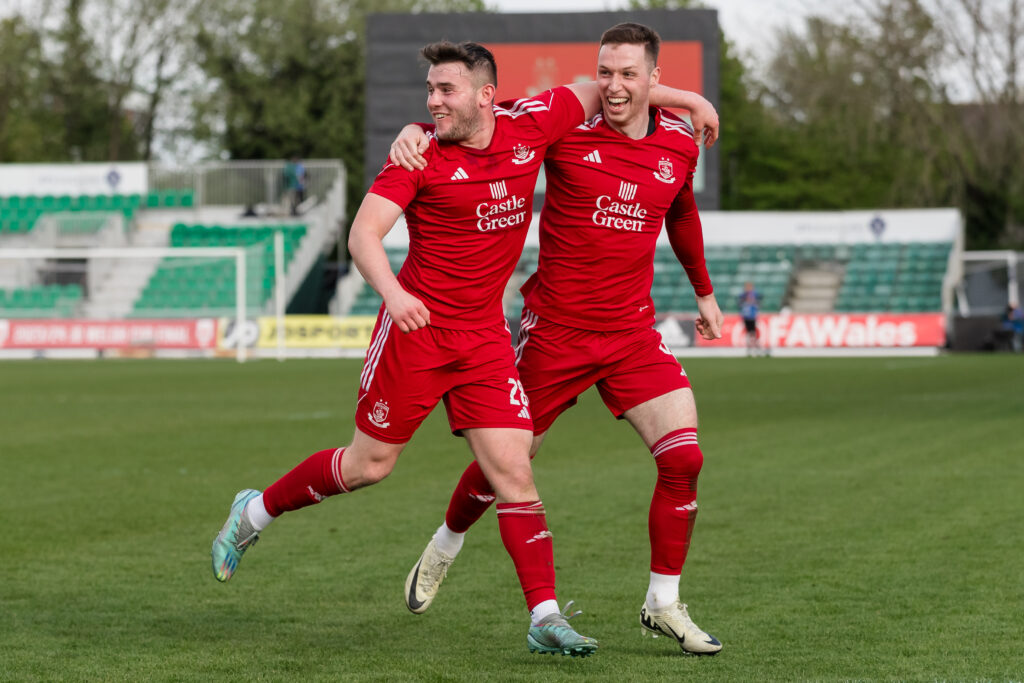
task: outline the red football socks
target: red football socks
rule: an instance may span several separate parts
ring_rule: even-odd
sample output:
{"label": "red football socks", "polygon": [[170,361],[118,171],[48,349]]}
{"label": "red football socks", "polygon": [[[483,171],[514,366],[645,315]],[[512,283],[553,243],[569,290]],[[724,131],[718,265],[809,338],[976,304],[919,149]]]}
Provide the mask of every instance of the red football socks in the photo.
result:
{"label": "red football socks", "polygon": [[529,610],[545,600],[555,600],[555,573],[553,563],[553,547],[551,534],[547,527],[543,504],[539,501],[516,503],[497,504],[497,517],[502,540],[515,566]]}
{"label": "red football socks", "polygon": [[495,501],[494,492],[475,459],[466,469],[452,495],[445,517],[445,523],[450,530],[457,533],[464,533],[474,524]]}
{"label": "red football socks", "polygon": [[651,571],[659,574],[679,575],[685,561],[697,512],[696,496],[697,492],[697,479],[703,463],[703,456],[698,444],[695,427],[671,432],[658,441],[651,450],[658,468],[658,475],[649,512],[649,531],[651,547]]}
{"label": "red football socks", "polygon": [[341,475],[341,462],[344,448],[336,448],[317,452],[310,456],[266,489],[263,493],[263,502],[268,513],[275,517],[286,511],[294,510],[318,503],[326,497],[348,492]]}

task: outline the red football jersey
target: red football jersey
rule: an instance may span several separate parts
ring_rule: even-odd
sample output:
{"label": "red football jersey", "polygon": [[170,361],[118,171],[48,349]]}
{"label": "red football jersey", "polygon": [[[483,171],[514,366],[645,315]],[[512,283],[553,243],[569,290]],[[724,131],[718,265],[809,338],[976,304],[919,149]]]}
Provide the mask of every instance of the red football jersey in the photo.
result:
{"label": "red football jersey", "polygon": [[564,86],[529,98],[506,102],[494,107],[496,129],[487,149],[474,149],[438,140],[428,126],[429,148],[424,155],[429,163],[424,170],[410,172],[387,162],[369,191],[395,202],[404,209],[410,237],[409,253],[397,278],[404,288],[422,300],[431,314],[431,325],[452,329],[474,329],[503,318],[502,299],[504,288],[518,261],[532,217],[532,200],[538,174],[548,147],[584,119],[583,109],[575,95]]}
{"label": "red football jersey", "polygon": [[654,131],[642,139],[632,140],[609,127],[600,114],[569,133],[547,151],[547,190],[540,221],[540,252],[538,270],[522,287],[526,307],[543,318],[568,326],[601,331],[653,325],[653,303],[650,296],[656,241],[663,225],[699,296],[713,292],[704,261],[701,228],[691,185],[698,155],[689,124],[666,111],[653,107]]}

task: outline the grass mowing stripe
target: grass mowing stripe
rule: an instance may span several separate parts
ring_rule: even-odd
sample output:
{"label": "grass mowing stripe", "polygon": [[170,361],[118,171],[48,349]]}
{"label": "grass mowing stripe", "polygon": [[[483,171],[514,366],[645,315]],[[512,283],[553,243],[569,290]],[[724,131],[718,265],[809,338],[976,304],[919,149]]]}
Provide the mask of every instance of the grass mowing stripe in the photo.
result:
{"label": "grass mowing stripe", "polygon": [[1019,641],[1024,628],[1019,481],[1024,481],[1020,444],[1024,370],[1015,356],[967,356],[926,359],[688,359],[685,363],[697,393],[705,465],[700,482],[700,515],[681,587],[694,619],[726,644],[714,659],[681,658],[674,643],[641,639],[636,619],[646,586],[649,554],[645,516],[655,475],[649,454],[626,423],[613,421],[593,391],[555,424],[534,467],[554,535],[560,595],[583,608],[579,629],[602,640],[599,654],[584,661],[529,656],[525,647],[526,612],[491,512],[471,533],[434,606],[422,617],[409,614],[400,600],[404,577],[440,520],[450,492],[470,455],[436,411],[413,440],[391,477],[374,487],[283,518],[272,526],[228,586],[211,579],[208,549],[236,489],[265,486],[309,453],[349,441],[360,362],[332,361],[234,363],[181,361],[11,362],[0,365],[0,616],[0,679],[7,680],[541,680],[882,680],[1019,680],[1024,673]]}

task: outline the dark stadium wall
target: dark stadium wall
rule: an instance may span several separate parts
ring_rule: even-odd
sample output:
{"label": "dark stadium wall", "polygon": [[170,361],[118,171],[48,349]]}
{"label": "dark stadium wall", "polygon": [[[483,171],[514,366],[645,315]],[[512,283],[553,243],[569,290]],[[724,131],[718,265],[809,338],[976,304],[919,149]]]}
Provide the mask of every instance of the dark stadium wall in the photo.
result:
{"label": "dark stadium wall", "polygon": [[332,268],[321,253],[314,262],[300,286],[286,307],[286,314],[290,315],[303,314],[327,314],[329,301],[334,292],[337,276],[336,268],[329,276],[324,273]]}
{"label": "dark stadium wall", "polygon": [[[405,123],[428,120],[424,82],[427,67],[418,56],[421,46],[440,39],[455,41],[470,40],[488,45],[498,45],[498,99],[521,97],[528,93],[509,91],[521,80],[522,64],[503,64],[500,55],[516,56],[515,44],[527,45],[550,44],[552,55],[564,54],[578,64],[580,51],[566,50],[576,43],[588,46],[590,64],[585,74],[592,78],[595,73],[599,37],[607,28],[624,21],[636,21],[656,28],[665,44],[659,63],[662,68],[661,83],[699,92],[717,106],[719,99],[719,27],[715,10],[651,10],[591,13],[521,14],[508,15],[475,13],[398,15],[375,14],[368,17],[367,40],[365,187],[369,187],[387,157],[390,143]],[[702,151],[704,176],[702,186],[697,183],[696,199],[703,210],[719,209],[719,147]],[[579,75],[579,66],[568,69],[552,69],[552,73]],[[502,77],[507,71],[513,83],[506,84]],[[699,57],[699,69],[694,61],[686,56]]]}

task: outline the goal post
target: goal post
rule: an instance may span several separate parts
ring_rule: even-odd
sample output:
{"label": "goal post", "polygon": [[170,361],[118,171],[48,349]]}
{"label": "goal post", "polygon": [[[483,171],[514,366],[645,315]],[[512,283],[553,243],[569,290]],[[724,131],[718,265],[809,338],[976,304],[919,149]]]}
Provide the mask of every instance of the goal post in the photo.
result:
{"label": "goal post", "polygon": [[[58,324],[74,319],[85,325],[109,325],[122,321],[127,327],[144,318],[169,322],[203,321],[203,348],[212,353],[233,348],[236,361],[245,362],[248,352],[242,337],[249,317],[264,316],[265,296],[277,300],[274,308],[278,317],[284,314],[283,264],[278,256],[275,279],[269,281],[268,255],[262,246],[238,247],[212,247],[20,248],[0,248],[0,349],[29,348],[26,341],[19,346],[8,332],[20,326],[47,323],[56,339],[45,339],[44,349],[90,348],[87,340],[68,340],[65,347],[59,346],[64,334]],[[160,309],[168,300],[154,300],[144,307],[143,294],[157,279],[158,270],[172,275],[166,286],[180,285],[189,291],[172,292],[171,307]],[[228,331],[219,329],[210,348],[210,319],[230,319],[236,343],[224,343]],[[218,289],[215,296],[203,291],[214,283]],[[231,264],[225,267],[210,269],[213,264]],[[128,341],[118,349],[132,348]],[[233,273],[233,297],[229,281]],[[216,275],[220,280],[205,279]]]}

